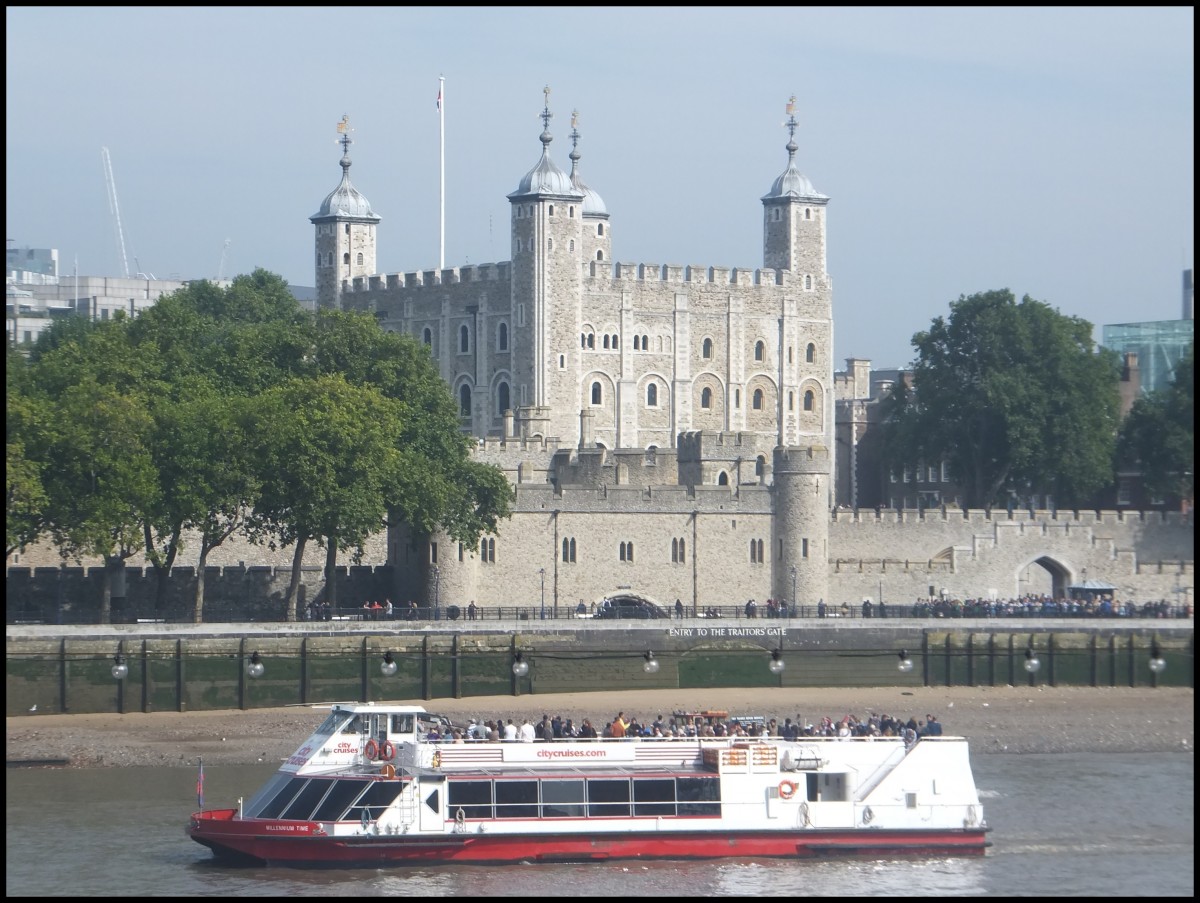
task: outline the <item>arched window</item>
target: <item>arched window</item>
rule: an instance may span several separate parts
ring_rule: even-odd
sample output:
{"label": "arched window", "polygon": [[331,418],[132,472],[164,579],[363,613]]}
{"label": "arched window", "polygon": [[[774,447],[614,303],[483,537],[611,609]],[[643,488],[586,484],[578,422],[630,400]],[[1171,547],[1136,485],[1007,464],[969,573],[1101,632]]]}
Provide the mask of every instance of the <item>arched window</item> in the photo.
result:
{"label": "arched window", "polygon": [[350,264],[350,255],[348,251],[343,254],[343,264],[348,265]]}
{"label": "arched window", "polygon": [[[604,228],[604,223],[597,223],[597,235],[602,237],[605,233]],[[597,259],[602,259],[601,257]]]}
{"label": "arched window", "polygon": [[754,410],[762,410],[764,398],[763,391],[760,389],[755,389],[752,398],[752,406]]}
{"label": "arched window", "polygon": [[750,561],[752,563],[759,563],[758,553],[757,544],[756,540],[752,539],[749,541]]}
{"label": "arched window", "polygon": [[765,473],[766,461],[765,456],[759,455],[761,456],[756,457],[755,464],[755,475],[758,477],[762,477]]}
{"label": "arched window", "polygon": [[623,561],[633,562],[634,558],[634,548],[632,542],[620,542],[619,551],[620,560]]}
{"label": "arched window", "polygon": [[811,363],[815,362],[815,352],[816,354],[815,344],[809,343],[806,347],[806,362]]}
{"label": "arched window", "polygon": [[573,538],[564,538],[562,545],[562,561],[565,563],[576,563],[576,540]]}
{"label": "arched window", "polygon": [[548,237],[547,242],[547,251],[553,251],[553,239]]}
{"label": "arched window", "polygon": [[594,349],[595,345],[595,338],[594,334],[589,334],[587,337],[587,347],[590,349]]}
{"label": "arched window", "polygon": [[646,399],[646,403],[648,407],[655,407],[658,403],[657,385],[655,383],[651,383],[647,386]]}
{"label": "arched window", "polygon": [[362,266],[364,263],[364,256],[360,251],[357,255],[356,262],[358,266]]}
{"label": "arched window", "polygon": [[704,338],[702,345],[702,358],[708,360],[712,358],[713,354],[713,341],[709,338]]}
{"label": "arched window", "polygon": [[506,322],[500,322],[498,329],[498,351],[508,351],[508,328]]}
{"label": "arched window", "polygon": [[553,203],[548,208],[548,215],[553,218],[555,212]]}
{"label": "arched window", "polygon": [[615,351],[619,346],[619,336],[613,334],[612,339],[612,347]]}
{"label": "arched window", "polygon": [[460,327],[460,353],[469,353],[469,328],[465,324]]}
{"label": "arched window", "polygon": [[804,395],[803,406],[804,410],[810,412],[814,410],[815,398],[814,392],[811,390],[807,390]]}
{"label": "arched window", "polygon": [[649,343],[648,336],[644,335],[642,337],[642,348],[645,352],[649,350]]}
{"label": "arched window", "polygon": [[569,205],[569,217],[572,218],[574,217],[575,209],[574,205]]}
{"label": "arched window", "polygon": [[812,280],[811,275],[805,275],[805,290],[812,290]]}
{"label": "arched window", "polygon": [[431,346],[432,342],[432,333],[430,328],[426,327],[423,331],[423,343],[428,346]]}
{"label": "arched window", "polygon": [[499,415],[503,415],[505,411],[510,410],[510,390],[507,382],[501,382],[497,388],[497,406]]}
{"label": "arched window", "polygon": [[633,350],[636,351],[640,350],[641,346],[640,345],[640,337],[636,335],[634,337],[634,346]]}
{"label": "arched window", "polygon": [[729,481],[728,474],[722,470],[718,476],[717,485],[722,486],[729,486]]}
{"label": "arched window", "polygon": [[593,382],[591,389],[591,403],[594,405],[600,405],[602,402],[602,390],[600,382]]}
{"label": "arched window", "polygon": [[574,252],[575,250],[575,242],[572,238],[569,242],[569,251]]}
{"label": "arched window", "polygon": [[807,220],[811,220],[811,209],[806,207],[805,212],[805,219]]}
{"label": "arched window", "polygon": [[604,254],[603,250],[597,250],[596,255],[596,261],[604,261]]}
{"label": "arched window", "polygon": [[468,418],[471,414],[471,391],[470,387],[464,384],[460,389],[460,416]]}
{"label": "arched window", "polygon": [[702,388],[701,397],[701,409],[711,409],[712,405],[712,390],[708,387]]}
{"label": "arched window", "polygon": [[755,343],[754,354],[755,361],[760,362],[765,361],[765,343],[760,340]]}

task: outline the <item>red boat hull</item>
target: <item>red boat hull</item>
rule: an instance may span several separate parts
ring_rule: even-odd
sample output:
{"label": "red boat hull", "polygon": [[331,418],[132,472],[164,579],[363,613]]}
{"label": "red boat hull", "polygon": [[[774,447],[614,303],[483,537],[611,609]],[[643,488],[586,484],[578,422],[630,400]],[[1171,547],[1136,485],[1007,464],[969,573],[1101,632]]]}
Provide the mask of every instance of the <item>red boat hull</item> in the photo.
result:
{"label": "red boat hull", "polygon": [[668,832],[632,829],[618,834],[492,834],[485,833],[328,836],[315,823],[234,820],[235,810],[216,810],[193,814],[188,834],[222,858],[296,867],[341,867],[444,863],[578,862],[617,859],[704,859],[760,857],[786,858],[984,855],[987,828],[963,830],[893,831],[868,829],[743,832],[733,836],[715,831]]}

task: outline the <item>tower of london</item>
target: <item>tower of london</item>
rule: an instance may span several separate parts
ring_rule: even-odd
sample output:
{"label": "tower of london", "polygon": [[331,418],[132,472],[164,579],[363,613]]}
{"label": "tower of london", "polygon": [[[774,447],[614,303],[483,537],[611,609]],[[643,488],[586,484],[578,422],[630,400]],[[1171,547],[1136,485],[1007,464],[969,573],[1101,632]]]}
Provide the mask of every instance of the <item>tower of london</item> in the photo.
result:
{"label": "tower of london", "polygon": [[[819,600],[911,600],[936,595],[1010,597],[1033,591],[1061,591],[1089,567],[1127,581],[1137,594],[1162,594],[1190,568],[1191,516],[1113,512],[836,510],[832,282],[826,266],[828,200],[800,171],[793,101],[788,104],[786,158],[776,178],[764,173],[762,263],[755,269],[708,263],[627,263],[619,259],[620,217],[584,179],[576,117],[572,115],[566,169],[555,162],[548,88],[537,160],[510,193],[510,260],[387,275],[376,272],[380,217],[350,179],[350,139],[343,133],[340,182],[314,214],[317,299],[322,306],[371,312],[385,330],[406,333],[425,345],[458,404],[462,431],[476,438],[476,459],[500,467],[514,487],[513,516],[472,549],[443,536],[414,537],[400,525],[373,541],[368,559],[391,565],[394,598],[426,605],[543,606],[548,614],[591,609],[598,600],[623,597],[666,613],[678,603],[690,614],[715,606],[774,598],[809,607]],[[1157,572],[1138,558],[1157,557]]]}
{"label": "tower of london", "polygon": [[748,598],[791,597],[793,583],[814,599],[826,595],[833,425],[832,284],[826,269],[826,197],[797,168],[796,119],[789,104],[786,163],[763,197],[763,258],[761,268],[618,262],[619,220],[581,174],[580,135],[573,115],[568,170],[554,162],[547,91],[539,158],[511,192],[510,261],[399,274],[376,275],[378,216],[350,180],[349,138],[343,137],[342,180],[313,216],[319,304],[372,312],[384,329],[410,334],[427,346],[460,407],[462,429],[478,439],[477,457],[504,470],[516,489],[513,518],[471,550],[440,537],[415,546],[400,528],[388,540],[388,559],[398,567],[398,593],[499,604],[544,593],[558,606],[626,593],[661,607],[680,599],[689,609],[726,601],[728,591]]}

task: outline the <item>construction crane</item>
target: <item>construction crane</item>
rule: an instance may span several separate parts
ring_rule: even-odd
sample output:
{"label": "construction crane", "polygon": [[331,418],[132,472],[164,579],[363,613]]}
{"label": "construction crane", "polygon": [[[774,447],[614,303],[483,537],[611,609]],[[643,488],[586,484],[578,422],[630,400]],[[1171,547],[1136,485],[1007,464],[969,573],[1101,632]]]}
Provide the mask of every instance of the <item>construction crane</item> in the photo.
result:
{"label": "construction crane", "polygon": [[108,147],[102,147],[102,159],[104,167],[107,193],[110,206],[110,212],[115,220],[121,262],[123,269],[124,278],[129,278],[129,270],[120,216],[114,177],[113,177],[110,155]]}
{"label": "construction crane", "polygon": [[226,253],[231,241],[228,237],[224,242],[220,259],[217,278],[217,282],[220,283],[223,279],[224,268],[226,257]]}

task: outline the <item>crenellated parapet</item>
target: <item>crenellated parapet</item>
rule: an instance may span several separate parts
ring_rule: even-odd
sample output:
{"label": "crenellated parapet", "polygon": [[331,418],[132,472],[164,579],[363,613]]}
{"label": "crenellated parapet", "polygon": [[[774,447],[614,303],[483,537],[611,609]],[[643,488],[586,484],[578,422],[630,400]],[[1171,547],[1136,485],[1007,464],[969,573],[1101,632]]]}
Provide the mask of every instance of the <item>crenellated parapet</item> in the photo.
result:
{"label": "crenellated parapet", "polygon": [[494,283],[507,281],[511,274],[511,262],[499,262],[402,273],[373,275],[368,277],[358,277],[346,283],[347,290],[353,292],[411,290],[429,287],[476,283]]}
{"label": "crenellated parapet", "polygon": [[842,509],[832,512],[835,523],[874,524],[917,524],[935,521],[984,527],[999,523],[1014,524],[1039,524],[1043,528],[1098,525],[1164,527],[1194,527],[1194,513],[1173,511],[1079,510],[1054,509],[1034,510],[1016,508],[1011,511],[1003,508],[986,509],[933,508],[917,509]]}
{"label": "crenellated parapet", "polygon": [[786,286],[795,283],[795,275],[789,271],[770,268],[757,268],[690,265],[685,266],[647,263],[589,261],[587,265],[587,275],[591,278],[601,280],[611,280],[612,285],[619,289],[623,283],[640,286],[646,283],[690,284],[724,286]]}

